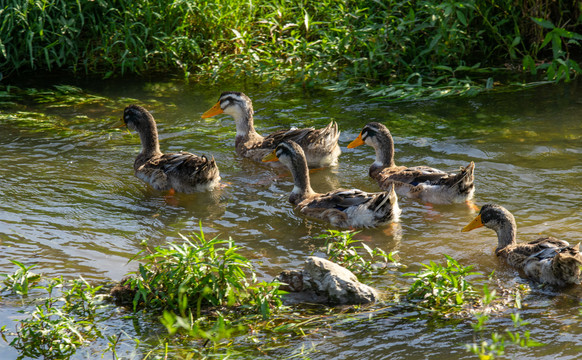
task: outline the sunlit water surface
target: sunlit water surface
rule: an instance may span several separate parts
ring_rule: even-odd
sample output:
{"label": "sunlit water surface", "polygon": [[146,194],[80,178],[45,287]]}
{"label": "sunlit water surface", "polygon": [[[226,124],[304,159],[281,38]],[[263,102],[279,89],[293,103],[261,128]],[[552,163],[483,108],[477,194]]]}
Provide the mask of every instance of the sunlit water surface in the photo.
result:
{"label": "sunlit water surface", "polygon": [[[21,104],[17,111],[49,115],[49,122],[0,120],[0,273],[11,273],[17,268],[8,260],[16,259],[48,276],[82,277],[96,281],[121,279],[125,274],[136,269],[137,263],[127,261],[141,250],[142,239],[154,245],[180,240],[178,234],[197,232],[201,226],[208,236],[232,237],[246,256],[255,262],[260,276],[268,281],[284,269],[299,268],[308,255],[319,252],[324,240],[314,238],[326,231],[327,225],[299,217],[287,200],[293,181],[285,169],[255,163],[237,157],[234,150],[234,119],[224,116],[203,120],[199,116],[216,102],[221,90],[245,91],[254,101],[256,130],[264,134],[293,126],[325,126],[331,119],[340,123],[342,152],[339,166],[311,173],[313,189],[323,192],[340,187],[377,191],[377,186],[367,175],[374,153],[370,147],[345,148],[369,120],[385,123],[395,138],[397,164],[413,166],[422,164],[453,171],[473,160],[476,164],[475,205],[493,202],[504,206],[516,216],[519,240],[528,241],[543,233],[576,243],[581,241],[582,114],[582,90],[574,83],[563,86],[546,86],[513,93],[494,93],[468,98],[398,104],[365,102],[360,98],[326,92],[276,91],[248,85],[201,86],[167,81],[76,84],[88,93],[104,97],[103,102],[89,105]],[[461,234],[460,229],[476,215],[466,204],[432,205],[401,198],[402,217],[397,226],[363,230],[358,236],[370,246],[398,252],[400,261],[409,266],[405,271],[418,271],[420,263],[441,262],[446,254],[484,274],[494,272],[501,285],[510,288],[525,282],[494,257],[495,233],[484,228]],[[388,358],[410,359],[473,358],[462,346],[475,340],[470,321],[433,322],[423,319],[412,321],[407,314],[392,315],[379,313],[370,319],[346,324],[332,324],[330,329],[292,343],[284,357],[301,346],[316,349],[307,356],[318,359]],[[170,197],[147,186],[133,176],[132,163],[140,148],[139,136],[114,127],[120,123],[123,107],[135,101],[149,108],[158,122],[162,151],[187,151],[215,156],[226,188],[217,191]],[[581,290],[572,288],[561,294],[534,290],[524,300],[522,315],[530,324],[531,337],[548,345],[519,351],[513,355],[520,358],[577,359],[582,351]],[[0,324],[11,326],[20,308],[7,299],[0,307]],[[391,287],[395,277],[376,279],[377,288]],[[2,342],[0,349],[9,359],[18,357],[15,351]],[[512,324],[507,315],[498,321],[500,330]]]}

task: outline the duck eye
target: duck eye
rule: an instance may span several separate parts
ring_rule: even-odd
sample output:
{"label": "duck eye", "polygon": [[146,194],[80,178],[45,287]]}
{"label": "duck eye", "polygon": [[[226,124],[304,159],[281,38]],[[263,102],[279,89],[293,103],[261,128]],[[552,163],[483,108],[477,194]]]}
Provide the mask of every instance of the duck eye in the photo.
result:
{"label": "duck eye", "polygon": [[365,140],[369,135],[369,131],[370,130],[366,129],[362,131],[362,140],[365,141]]}

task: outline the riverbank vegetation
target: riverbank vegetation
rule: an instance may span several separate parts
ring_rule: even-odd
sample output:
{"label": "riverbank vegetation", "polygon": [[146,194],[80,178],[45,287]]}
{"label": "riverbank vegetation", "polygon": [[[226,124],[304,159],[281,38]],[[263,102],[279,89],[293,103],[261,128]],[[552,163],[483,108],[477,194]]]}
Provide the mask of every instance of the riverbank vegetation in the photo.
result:
{"label": "riverbank vegetation", "polygon": [[371,97],[398,99],[436,97],[454,94],[471,94],[502,84],[534,84],[540,81],[566,81],[580,73],[581,11],[577,2],[561,0],[550,2],[535,0],[505,0],[493,2],[489,0],[399,1],[354,1],[326,0],[315,2],[299,0],[271,0],[262,2],[158,0],[135,1],[123,0],[82,0],[28,1],[6,0],[0,10],[0,67],[5,77],[36,71],[64,70],[79,75],[98,75],[104,77],[138,74],[172,73],[199,80],[217,81],[232,78],[320,87],[343,92],[360,91]]}
{"label": "riverbank vegetation", "polygon": [[[32,271],[34,265],[27,266],[17,261],[11,261],[19,268],[12,274],[4,274],[0,291],[6,302],[20,302],[25,316],[16,320],[14,331],[5,325],[1,330],[2,338],[24,357],[69,358],[76,354],[107,354],[113,358],[181,358],[277,356],[309,358],[310,349],[293,346],[322,332],[333,331],[331,327],[352,326],[359,323],[393,317],[409,317],[409,321],[428,319],[446,322],[453,318],[468,322],[474,321],[472,327],[481,341],[466,345],[467,350],[482,358],[492,358],[503,354],[505,348],[513,345],[523,347],[543,345],[529,338],[529,332],[519,333],[516,328],[527,325],[518,312],[523,290],[518,290],[503,298],[496,296],[495,290],[488,290],[488,280],[447,256],[444,265],[432,263],[415,273],[400,274],[401,278],[411,276],[413,282],[410,286],[385,292],[383,301],[372,306],[357,306],[338,308],[283,305],[278,283],[258,281],[251,261],[242,256],[232,240],[206,239],[202,231],[161,247],[151,248],[145,244],[143,253],[136,256],[139,266],[136,272],[113,287],[108,284],[92,284],[84,279],[46,278]],[[389,256],[381,256],[380,266],[376,263],[371,250],[363,243],[353,239],[353,233],[332,231],[322,236],[329,240],[326,252],[330,255],[331,240],[340,238],[346,240],[338,249],[350,255],[348,263],[354,266],[363,277],[371,273],[384,274]],[[504,316],[510,314],[514,327],[500,333],[497,324],[492,331],[486,322],[494,315]],[[126,327],[130,323],[139,331],[134,334]],[[491,331],[491,339],[483,338]]]}

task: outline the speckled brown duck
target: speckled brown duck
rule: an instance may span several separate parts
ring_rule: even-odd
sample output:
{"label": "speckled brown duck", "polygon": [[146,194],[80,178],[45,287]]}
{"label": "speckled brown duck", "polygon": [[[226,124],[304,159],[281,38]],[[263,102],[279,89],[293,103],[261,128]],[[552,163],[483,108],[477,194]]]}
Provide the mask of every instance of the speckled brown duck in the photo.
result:
{"label": "speckled brown duck", "polygon": [[498,243],[496,250],[496,255],[502,258],[511,266],[522,272],[530,279],[540,283],[553,285],[559,287],[580,283],[580,267],[582,263],[582,256],[579,251],[579,244],[571,247],[568,242],[551,237],[543,237],[528,243],[516,243],[516,225],[514,217],[510,212],[501,206],[492,204],[486,204],[481,209],[477,217],[462,229],[463,233],[482,226],[492,229],[497,233]]}
{"label": "speckled brown duck", "polygon": [[308,128],[281,130],[268,135],[264,137],[256,132],[254,125],[252,100],[242,92],[223,92],[215,105],[203,114],[202,118],[212,117],[222,113],[232,116],[235,120],[236,128],[235,148],[238,155],[259,162],[268,154],[272,152],[280,143],[289,140],[293,141],[300,145],[304,151],[309,167],[314,168],[333,166],[337,164],[337,160],[341,152],[338,142],[340,132],[336,123],[332,121],[326,127],[318,129]]}
{"label": "speckled brown duck", "polygon": [[302,148],[292,141],[284,141],[262,160],[266,162],[278,160],[286,166],[292,173],[294,181],[294,187],[289,197],[289,202],[294,205],[298,211],[309,217],[326,221],[335,227],[351,228],[372,227],[381,225],[398,220],[400,213],[397,196],[393,189],[384,192],[370,193],[355,189],[346,190],[340,189],[323,194],[317,193],[311,188],[307,164]]}
{"label": "speckled brown duck", "polygon": [[123,119],[127,127],[138,132],[143,146],[134,163],[134,175],[157,190],[190,193],[198,191],[210,190],[216,187],[220,181],[219,171],[214,158],[209,159],[205,156],[198,156],[189,152],[165,153],[160,152],[156,122],[150,112],[138,105],[131,105],[125,108]]}
{"label": "speckled brown duck", "polygon": [[458,173],[449,173],[427,166],[419,166],[409,167],[396,165],[394,159],[394,143],[390,132],[385,125],[377,122],[369,122],[362,130],[356,139],[349,144],[347,148],[354,148],[361,145],[367,144],[375,149],[376,159],[369,169],[369,176],[376,180],[381,188],[384,190],[393,185],[398,195],[418,199],[422,201],[439,204],[463,202],[470,200],[474,193],[474,163],[472,162],[466,167],[462,167]]}

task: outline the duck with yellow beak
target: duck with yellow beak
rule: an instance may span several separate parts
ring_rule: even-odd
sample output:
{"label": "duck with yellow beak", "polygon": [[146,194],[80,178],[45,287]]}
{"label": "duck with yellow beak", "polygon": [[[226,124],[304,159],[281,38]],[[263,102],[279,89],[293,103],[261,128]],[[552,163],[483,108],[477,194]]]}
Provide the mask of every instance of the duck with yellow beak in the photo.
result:
{"label": "duck with yellow beak", "polygon": [[394,143],[390,132],[385,125],[375,122],[371,122],[364,127],[356,139],[349,144],[347,148],[354,148],[365,144],[374,148],[376,153],[376,159],[369,169],[369,176],[376,180],[381,188],[385,190],[393,185],[398,195],[414,198],[426,202],[440,204],[445,204],[461,202],[465,202],[471,199],[474,193],[474,163],[472,162],[465,168],[461,167],[459,173],[449,173],[427,166],[417,166],[413,167],[397,166],[394,161]]}
{"label": "duck with yellow beak", "polygon": [[341,152],[338,142],[340,133],[337,124],[332,121],[325,127],[320,129],[310,128],[280,130],[264,137],[255,131],[253,117],[254,113],[251,99],[242,92],[223,92],[215,105],[203,114],[201,118],[209,118],[223,113],[234,117],[236,127],[235,148],[238,155],[242,157],[249,158],[256,161],[260,161],[280,144],[285,141],[293,141],[300,145],[304,151],[308,166],[312,168],[318,168],[337,165],[337,160]]}
{"label": "duck with yellow beak", "polygon": [[289,197],[289,202],[294,205],[298,211],[309,217],[325,221],[336,227],[349,228],[373,227],[397,221],[401,211],[398,205],[398,198],[392,187],[386,192],[369,193],[356,189],[345,190],[339,189],[324,194],[316,193],[311,187],[307,164],[302,148],[292,141],[285,141],[280,144],[269,154],[263,158],[262,162],[280,161],[293,173],[294,187]]}
{"label": "duck with yellow beak", "polygon": [[551,237],[543,237],[528,243],[516,243],[516,223],[514,217],[508,210],[501,206],[493,204],[485,204],[480,210],[478,216],[462,229],[464,233],[483,226],[493,230],[497,233],[498,245],[495,252],[497,256],[502,258],[511,266],[515,268],[531,280],[541,283],[560,287],[580,283],[582,256],[579,251],[579,244],[571,247],[568,242]]}

